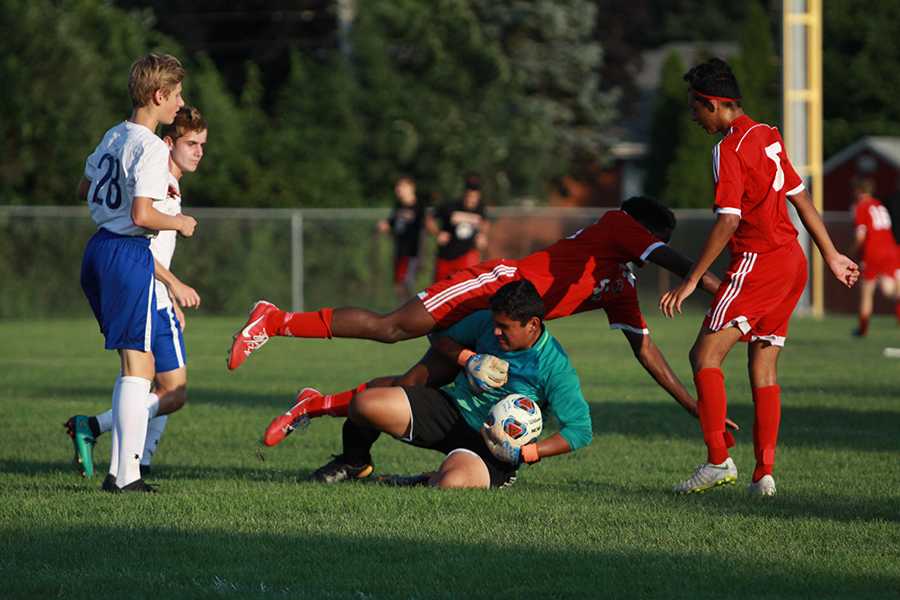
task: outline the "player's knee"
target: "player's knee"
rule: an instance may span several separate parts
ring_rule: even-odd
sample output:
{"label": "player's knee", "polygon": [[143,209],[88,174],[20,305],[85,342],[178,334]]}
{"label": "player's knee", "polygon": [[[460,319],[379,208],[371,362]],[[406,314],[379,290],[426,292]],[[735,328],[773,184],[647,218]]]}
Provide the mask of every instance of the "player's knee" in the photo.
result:
{"label": "player's knee", "polygon": [[457,489],[477,487],[470,479],[465,471],[461,469],[450,469],[445,471],[441,471],[438,475],[435,482],[436,487],[443,489]]}
{"label": "player's knee", "polygon": [[187,401],[187,395],[186,384],[175,389],[172,394],[172,412],[178,411],[184,407]]}
{"label": "player's knee", "polygon": [[351,401],[348,408],[348,417],[355,423],[367,425],[371,423],[374,407],[374,403],[371,398],[372,395],[367,390],[355,395]]}

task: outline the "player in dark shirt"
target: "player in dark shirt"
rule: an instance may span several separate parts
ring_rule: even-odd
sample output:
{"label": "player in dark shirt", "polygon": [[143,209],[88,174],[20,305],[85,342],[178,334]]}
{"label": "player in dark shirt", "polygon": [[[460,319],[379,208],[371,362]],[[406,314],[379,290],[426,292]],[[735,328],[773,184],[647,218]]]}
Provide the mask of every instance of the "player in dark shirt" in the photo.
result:
{"label": "player in dark shirt", "polygon": [[480,182],[477,176],[466,177],[465,192],[461,200],[443,206],[435,212],[433,230],[437,231],[438,252],[435,267],[435,281],[439,281],[459,270],[477,265],[481,260],[481,252],[486,246],[487,235],[489,224],[485,217],[485,212],[481,197]]}
{"label": "player in dark shirt", "polygon": [[412,296],[411,287],[417,272],[421,234],[425,219],[424,208],[417,198],[414,178],[402,175],[397,181],[394,189],[397,200],[387,220],[379,221],[379,230],[384,233],[389,233],[394,237],[395,253],[393,281],[398,299],[405,300]]}

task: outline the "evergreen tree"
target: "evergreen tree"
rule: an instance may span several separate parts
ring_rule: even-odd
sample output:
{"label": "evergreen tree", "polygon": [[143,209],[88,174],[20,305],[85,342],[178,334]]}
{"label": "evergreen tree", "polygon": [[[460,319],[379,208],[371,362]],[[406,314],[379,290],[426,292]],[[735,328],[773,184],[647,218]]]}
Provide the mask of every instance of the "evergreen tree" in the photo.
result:
{"label": "evergreen tree", "polygon": [[754,0],[746,3],[747,14],[739,33],[740,54],[733,62],[732,66],[740,85],[743,98],[742,106],[756,121],[777,125],[779,121],[780,85],[779,59],[775,53],[771,30],[771,19],[762,5],[758,1]]}

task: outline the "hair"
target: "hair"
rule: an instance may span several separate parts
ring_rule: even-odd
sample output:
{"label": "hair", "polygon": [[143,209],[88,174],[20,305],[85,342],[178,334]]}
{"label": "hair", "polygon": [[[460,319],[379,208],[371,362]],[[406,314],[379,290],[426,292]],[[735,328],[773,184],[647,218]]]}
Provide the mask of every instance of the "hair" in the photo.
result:
{"label": "hair", "polygon": [[652,232],[656,233],[660,233],[666,230],[674,230],[677,224],[676,218],[673,212],[655,199],[643,196],[635,196],[629,198],[622,203],[621,209],[628,214]]}
{"label": "hair", "polygon": [[194,132],[200,132],[208,129],[208,123],[197,108],[189,106],[183,106],[177,113],[173,123],[163,126],[161,132],[161,137],[167,137],[171,138],[173,142],[185,135]]}
{"label": "hair", "polygon": [[465,179],[465,189],[477,191],[481,189],[481,184],[479,176],[474,174],[468,174]]}
{"label": "hair", "polygon": [[164,95],[168,96],[185,77],[185,71],[178,59],[171,55],[151,53],[138,59],[132,64],[129,77],[128,87],[133,107],[137,108],[149,105],[153,98],[154,93],[158,90],[162,90]]}
{"label": "hair", "polygon": [[[693,91],[708,95],[729,98],[734,98],[733,102],[722,102],[727,106],[741,106],[741,94],[738,82],[729,65],[720,58],[712,58],[691,68],[683,77]],[[695,95],[696,99],[712,110],[712,104],[708,99]]]}
{"label": "hair", "polygon": [[857,177],[852,180],[852,186],[855,193],[871,195],[874,191],[875,186],[873,180],[868,177]]}
{"label": "hair", "polygon": [[542,299],[534,285],[528,280],[522,279],[504,285],[490,298],[490,308],[492,312],[504,314],[524,325],[533,317],[543,320],[545,312],[545,307]]}

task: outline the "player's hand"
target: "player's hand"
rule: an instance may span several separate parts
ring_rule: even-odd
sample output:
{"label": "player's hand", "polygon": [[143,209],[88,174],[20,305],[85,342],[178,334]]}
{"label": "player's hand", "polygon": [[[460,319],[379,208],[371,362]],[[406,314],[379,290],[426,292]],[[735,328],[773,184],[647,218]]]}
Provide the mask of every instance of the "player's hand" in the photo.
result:
{"label": "player's hand", "polygon": [[494,388],[502,387],[508,380],[508,362],[490,354],[475,354],[468,359],[465,366],[466,376],[472,391],[477,393]]}
{"label": "player's hand", "polygon": [[199,308],[201,301],[199,294],[191,287],[179,281],[175,281],[171,286],[169,290],[170,294],[174,299],[177,305],[186,308]]}
{"label": "player's hand", "polygon": [[173,307],[175,314],[176,318],[178,321],[183,333],[186,329],[186,321],[184,313],[180,306],[176,303],[173,303]]}
{"label": "player's hand", "polygon": [[180,224],[177,231],[184,237],[192,237],[197,225],[197,221],[193,217],[183,214],[179,215]]}
{"label": "player's hand", "polygon": [[442,231],[438,233],[436,240],[439,246],[444,246],[448,244],[451,238],[450,233],[446,231]]}
{"label": "player's hand", "polygon": [[390,224],[385,220],[380,220],[377,225],[377,230],[379,233],[386,234],[390,232]]}
{"label": "player's hand", "polygon": [[842,254],[839,254],[827,260],[828,265],[835,277],[848,288],[853,286],[858,279],[860,274],[858,265],[848,257]]}
{"label": "player's hand", "polygon": [[676,312],[681,315],[683,302],[695,291],[697,283],[686,279],[677,287],[663,294],[659,303],[659,308],[667,318],[673,318]]}
{"label": "player's hand", "polygon": [[512,446],[508,440],[498,441],[494,436],[493,429],[484,423],[480,430],[480,433],[483,440],[493,456],[499,460],[509,463],[517,467],[522,464],[522,456],[520,448]]}
{"label": "player's hand", "polygon": [[726,428],[729,429],[736,431],[739,431],[740,429],[739,425],[735,422],[729,418],[726,418]]}

